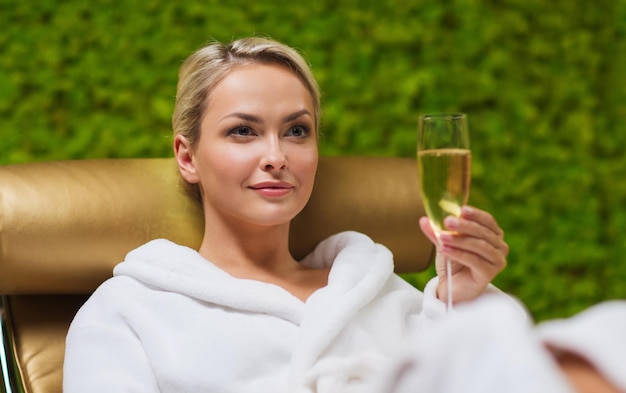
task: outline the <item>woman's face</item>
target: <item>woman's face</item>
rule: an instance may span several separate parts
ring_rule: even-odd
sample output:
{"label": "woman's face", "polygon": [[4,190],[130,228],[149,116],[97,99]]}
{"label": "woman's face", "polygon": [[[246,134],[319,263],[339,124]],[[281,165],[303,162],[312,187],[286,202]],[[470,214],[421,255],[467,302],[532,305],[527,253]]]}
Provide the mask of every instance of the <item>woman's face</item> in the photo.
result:
{"label": "woman's face", "polygon": [[[190,183],[199,183],[202,191],[206,219],[221,219],[240,224],[249,224],[265,226],[283,224],[290,221],[306,204],[311,194],[318,161],[317,139],[312,98],[310,94],[299,78],[286,68],[277,65],[251,64],[237,68],[227,75],[214,89],[209,96],[207,108],[201,121],[201,132],[198,144],[192,149],[180,135],[176,139],[175,148],[183,177]],[[185,150],[189,154],[185,163]]]}

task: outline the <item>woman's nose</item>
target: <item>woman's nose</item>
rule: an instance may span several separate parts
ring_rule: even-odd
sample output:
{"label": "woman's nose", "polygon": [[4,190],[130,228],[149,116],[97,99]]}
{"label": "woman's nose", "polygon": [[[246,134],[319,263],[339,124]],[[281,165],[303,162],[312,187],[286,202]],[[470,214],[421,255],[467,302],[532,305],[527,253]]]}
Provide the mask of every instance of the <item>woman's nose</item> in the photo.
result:
{"label": "woman's nose", "polygon": [[266,171],[281,169],[285,169],[287,166],[287,158],[279,140],[272,138],[266,145],[264,155],[263,153],[261,164],[261,168]]}

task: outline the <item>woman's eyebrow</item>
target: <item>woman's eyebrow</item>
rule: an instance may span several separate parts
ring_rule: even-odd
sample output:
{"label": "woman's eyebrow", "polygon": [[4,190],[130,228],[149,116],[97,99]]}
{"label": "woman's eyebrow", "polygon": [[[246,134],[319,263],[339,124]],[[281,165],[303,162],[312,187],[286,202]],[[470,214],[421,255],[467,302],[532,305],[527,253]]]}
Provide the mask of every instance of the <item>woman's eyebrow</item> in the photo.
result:
{"label": "woman's eyebrow", "polygon": [[254,115],[241,112],[234,112],[222,117],[222,121],[224,119],[233,117],[236,118],[254,123],[262,123],[261,119],[258,117]]}
{"label": "woman's eyebrow", "polygon": [[[221,118],[223,119],[232,118],[236,118],[258,124],[262,123],[262,119],[260,117],[250,114],[242,112],[233,112]],[[294,120],[304,115],[312,116],[309,110],[305,109],[302,109],[286,116],[283,119],[284,122],[289,122]]]}
{"label": "woman's eyebrow", "polygon": [[302,109],[302,110],[295,112],[285,117],[284,120],[286,122],[292,121],[298,118],[303,115],[307,115],[311,116],[311,113],[306,109]]}

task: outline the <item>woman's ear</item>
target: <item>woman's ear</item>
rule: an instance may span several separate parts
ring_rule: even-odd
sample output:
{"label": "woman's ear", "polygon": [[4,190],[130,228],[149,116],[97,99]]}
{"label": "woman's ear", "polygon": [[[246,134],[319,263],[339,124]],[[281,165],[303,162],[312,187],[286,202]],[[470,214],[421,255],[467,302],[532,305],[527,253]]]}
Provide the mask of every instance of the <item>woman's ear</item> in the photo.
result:
{"label": "woman's ear", "polygon": [[183,135],[177,134],[174,139],[174,153],[180,173],[184,180],[192,184],[199,183],[199,177],[197,173],[193,153],[193,149],[187,139]]}

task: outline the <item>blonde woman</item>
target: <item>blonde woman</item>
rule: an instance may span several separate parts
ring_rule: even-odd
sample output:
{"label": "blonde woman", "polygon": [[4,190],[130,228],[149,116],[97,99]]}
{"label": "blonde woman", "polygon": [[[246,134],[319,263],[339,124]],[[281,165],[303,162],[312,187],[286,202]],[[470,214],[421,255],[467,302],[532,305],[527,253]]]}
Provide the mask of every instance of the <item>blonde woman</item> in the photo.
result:
{"label": "blonde woman", "polygon": [[[393,258],[389,251],[363,234],[352,232],[339,233],[320,243],[313,253],[296,262],[288,249],[290,221],[303,209],[312,192],[318,159],[320,92],[306,61],[291,47],[265,38],[244,38],[228,44],[212,43],[192,54],[181,67],[173,120],[174,151],[182,178],[202,204],[206,223],[204,237],[198,251],[159,238],[133,251],[114,269],[114,276],[99,288],[77,314],[68,334],[64,375],[64,392],[325,392],[360,391],[402,346],[407,335],[427,330],[429,323],[445,315],[445,280],[433,279],[422,294],[393,273]],[[488,283],[504,268],[508,251],[502,232],[490,214],[475,208],[464,207],[462,217],[447,222],[459,235],[444,238],[443,252],[456,264],[454,300],[468,302],[487,292],[499,292]],[[428,221],[421,221],[422,229],[434,240]]]}

